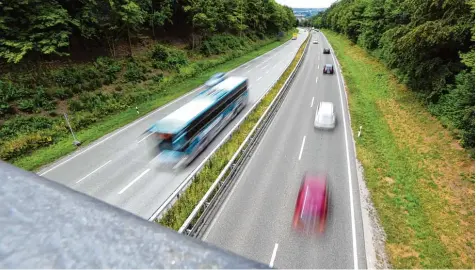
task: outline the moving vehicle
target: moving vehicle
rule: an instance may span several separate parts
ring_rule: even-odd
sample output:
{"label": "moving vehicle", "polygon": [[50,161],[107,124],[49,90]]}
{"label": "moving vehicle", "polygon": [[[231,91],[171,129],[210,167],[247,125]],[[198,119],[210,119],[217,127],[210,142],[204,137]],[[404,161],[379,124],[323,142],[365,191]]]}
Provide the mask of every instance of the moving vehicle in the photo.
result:
{"label": "moving vehicle", "polygon": [[317,40],[313,40],[313,44],[318,44],[318,41]]}
{"label": "moving vehicle", "polygon": [[212,87],[221,82],[226,78],[226,73],[222,72],[218,73],[217,73],[210,77],[210,78],[206,83],[205,81],[205,86],[208,87]]}
{"label": "moving vehicle", "polygon": [[247,104],[249,95],[248,86],[248,79],[244,77],[236,77],[232,76],[225,79],[216,85],[203,91],[188,103],[184,105],[157,122],[145,132],[154,133],[158,141],[158,162],[160,166],[168,167],[172,166],[175,169],[189,165],[199,153],[203,151],[206,147],[214,138]]}
{"label": "moving vehicle", "polygon": [[332,102],[320,102],[318,105],[316,112],[314,123],[314,127],[320,129],[334,129],[335,127],[336,119],[335,117],[334,106]]}
{"label": "moving vehicle", "polygon": [[321,233],[325,230],[328,212],[329,196],[329,187],[327,177],[323,174],[313,174],[306,172],[302,180],[301,185],[296,202],[293,220],[293,228],[298,231],[305,232],[317,232]]}
{"label": "moving vehicle", "polygon": [[297,35],[298,34],[294,33],[292,39],[295,40],[297,39]]}
{"label": "moving vehicle", "polygon": [[323,54],[330,54],[330,49],[328,48],[324,48],[323,50]]}
{"label": "moving vehicle", "polygon": [[325,64],[323,70],[323,74],[333,74],[334,72],[334,68],[332,64]]}

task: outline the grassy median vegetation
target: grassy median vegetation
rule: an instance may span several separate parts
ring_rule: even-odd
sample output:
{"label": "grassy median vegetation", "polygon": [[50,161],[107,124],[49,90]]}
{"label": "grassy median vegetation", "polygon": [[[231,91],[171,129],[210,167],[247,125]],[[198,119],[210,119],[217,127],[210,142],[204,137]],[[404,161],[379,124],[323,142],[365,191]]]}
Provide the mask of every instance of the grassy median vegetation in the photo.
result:
{"label": "grassy median vegetation", "polygon": [[333,47],[342,67],[348,95],[353,132],[362,124],[362,136],[356,139],[357,154],[365,169],[365,178],[387,236],[386,250],[393,268],[474,268],[474,161],[468,152],[461,147],[448,130],[444,128],[438,120],[430,115],[426,108],[413,93],[397,81],[396,77],[383,64],[341,35],[328,31],[323,31]]}
{"label": "grassy median vegetation", "polygon": [[[63,69],[56,71],[51,75],[56,81],[64,86],[37,93],[32,102],[36,100],[58,103],[49,114],[31,111],[38,115],[16,117],[4,122],[0,129],[0,136],[3,140],[0,144],[0,157],[19,167],[29,170],[34,170],[76,150],[72,143],[72,138],[60,113],[65,111],[69,113],[71,123],[78,139],[82,142],[84,146],[187,93],[202,84],[212,75],[217,72],[228,71],[273,49],[290,39],[292,30],[281,39],[267,38],[257,41],[253,41],[246,38],[241,39],[233,36],[215,37],[214,49],[213,54],[209,56],[164,45],[155,45],[151,50],[136,54],[134,60],[114,60],[107,58],[99,58],[94,65],[75,69]],[[78,86],[84,88],[84,84],[91,88],[75,90]],[[90,86],[95,81],[97,86]],[[105,79],[111,82],[104,84]],[[138,106],[139,114],[135,111]],[[73,87],[72,92],[68,87]]]}
{"label": "grassy median vegetation", "polygon": [[247,136],[267,108],[275,97],[297,64],[304,51],[307,42],[310,36],[306,40],[301,46],[290,66],[285,71],[274,86],[270,90],[255,109],[249,114],[243,123],[233,135],[231,139],[225,143],[205,165],[193,182],[169,210],[165,214],[161,219],[155,221],[162,225],[175,230],[179,229],[208,190]]}

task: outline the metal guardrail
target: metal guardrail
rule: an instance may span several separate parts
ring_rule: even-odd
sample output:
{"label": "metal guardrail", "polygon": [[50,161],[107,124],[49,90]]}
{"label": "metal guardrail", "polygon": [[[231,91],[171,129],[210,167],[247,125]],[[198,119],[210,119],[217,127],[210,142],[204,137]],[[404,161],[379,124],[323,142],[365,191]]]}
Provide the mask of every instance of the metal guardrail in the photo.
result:
{"label": "metal guardrail", "polygon": [[[231,138],[234,133],[241,125],[245,120],[248,115],[252,112],[261,101],[264,97],[279,79],[278,77],[271,85],[263,94],[252,107],[248,112],[232,129],[205,158],[187,177],[174,191],[149,219],[149,221],[153,221],[156,219],[160,219],[173,205],[180,197],[181,195],[188,187],[193,181],[198,173],[203,169],[205,165],[208,161],[216,152],[219,148]],[[287,66],[291,64],[294,59],[291,59]]]}
{"label": "metal guardrail", "polygon": [[0,229],[0,268],[179,268],[183,269],[214,268],[269,268],[268,266],[244,258],[201,241],[179,234],[174,231],[151,222],[62,185],[16,167],[0,160]]}
{"label": "metal guardrail", "polygon": [[308,35],[305,48],[296,66],[281,88],[276,96],[255,125],[233,156],[224,168],[218,177],[178,231],[180,233],[184,233],[190,236],[198,237],[207,226],[205,221],[211,217],[218,203],[234,181],[235,177],[238,176],[241,170],[251,156],[262,137],[279,109],[287,94],[290,86],[307,53],[308,47],[310,40],[310,35]]}

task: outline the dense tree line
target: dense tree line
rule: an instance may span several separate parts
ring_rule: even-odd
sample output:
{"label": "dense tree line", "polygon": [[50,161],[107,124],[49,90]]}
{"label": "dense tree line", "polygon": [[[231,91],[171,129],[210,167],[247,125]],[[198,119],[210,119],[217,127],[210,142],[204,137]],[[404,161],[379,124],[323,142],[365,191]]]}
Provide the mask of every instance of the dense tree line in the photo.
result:
{"label": "dense tree line", "polygon": [[475,95],[474,50],[474,0],[350,0],[341,0],[314,18],[314,25],[318,27],[327,28],[346,35],[349,39],[378,57],[390,68],[395,70],[399,78],[422,97],[428,105],[431,112],[438,116],[444,124],[459,130],[462,143],[465,147],[474,147],[474,131],[475,127],[474,106]]}
{"label": "dense tree line", "polygon": [[239,35],[254,35],[260,37],[288,30],[295,25],[296,21],[291,8],[280,5],[273,0],[5,0],[0,3],[0,57],[10,63],[17,63],[29,55],[39,56],[50,55],[68,55],[72,38],[78,39],[83,43],[96,43],[108,48],[111,55],[115,56],[117,43],[122,40],[126,40],[129,45],[129,53],[132,54],[132,44],[138,35],[147,35],[155,37],[160,33],[164,35],[180,32],[190,36],[192,46],[196,46],[204,39],[216,33],[227,33]]}

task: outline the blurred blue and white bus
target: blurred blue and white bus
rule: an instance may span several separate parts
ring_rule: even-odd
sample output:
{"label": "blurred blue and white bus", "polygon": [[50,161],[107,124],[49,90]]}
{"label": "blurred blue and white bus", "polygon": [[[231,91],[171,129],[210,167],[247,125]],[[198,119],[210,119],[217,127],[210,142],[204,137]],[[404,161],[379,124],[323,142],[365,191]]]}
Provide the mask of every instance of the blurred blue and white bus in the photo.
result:
{"label": "blurred blue and white bus", "polygon": [[203,91],[188,103],[179,108],[154,124],[148,131],[154,133],[159,141],[158,147],[159,151],[158,161],[160,165],[172,166],[175,168],[184,167],[190,164],[205,148],[214,138],[246,105],[248,101],[248,82],[247,78],[241,77],[229,77],[216,85]]}

